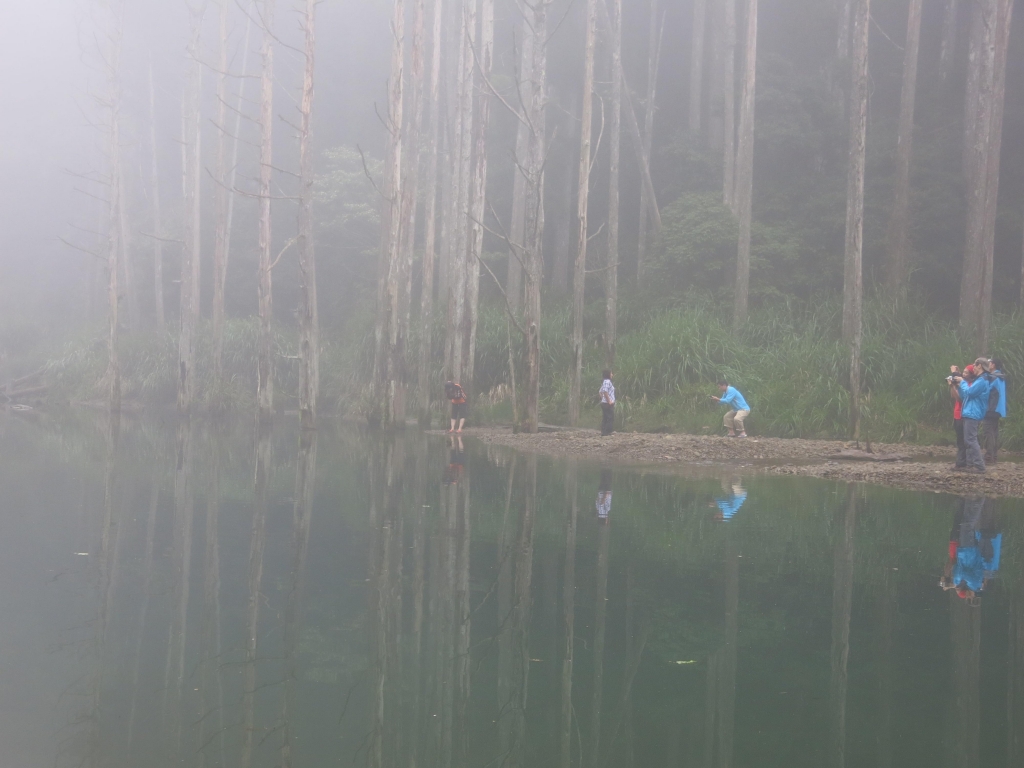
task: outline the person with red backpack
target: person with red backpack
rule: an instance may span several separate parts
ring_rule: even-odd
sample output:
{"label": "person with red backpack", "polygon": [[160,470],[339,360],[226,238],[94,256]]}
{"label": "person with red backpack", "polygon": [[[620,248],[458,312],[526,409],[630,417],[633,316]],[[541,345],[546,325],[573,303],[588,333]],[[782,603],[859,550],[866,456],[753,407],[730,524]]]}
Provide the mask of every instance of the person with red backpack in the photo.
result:
{"label": "person with red backpack", "polygon": [[451,422],[449,432],[461,433],[467,416],[468,408],[466,395],[460,384],[456,382],[448,381],[445,385],[445,397],[450,400],[452,405],[451,414]]}

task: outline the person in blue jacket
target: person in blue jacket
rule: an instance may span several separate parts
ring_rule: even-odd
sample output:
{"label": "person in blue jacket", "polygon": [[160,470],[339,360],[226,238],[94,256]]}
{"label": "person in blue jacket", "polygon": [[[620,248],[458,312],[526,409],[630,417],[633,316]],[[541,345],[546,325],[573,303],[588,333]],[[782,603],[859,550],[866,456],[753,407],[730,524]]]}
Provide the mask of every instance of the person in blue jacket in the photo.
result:
{"label": "person in blue jacket", "polygon": [[984,437],[985,459],[987,463],[996,463],[998,449],[1000,421],[1007,415],[1006,400],[1006,384],[1002,361],[995,357],[987,363],[987,374],[991,384],[987,412],[984,418]]}
{"label": "person in blue jacket", "polygon": [[750,408],[742,394],[734,387],[729,384],[725,379],[720,379],[718,384],[722,397],[712,396],[713,401],[729,406],[730,410],[725,414],[724,425],[728,432],[729,437],[747,438],[744,422],[750,412]]}
{"label": "person in blue jacket", "polygon": [[963,471],[980,474],[985,472],[985,464],[979,441],[979,429],[988,409],[988,401],[991,385],[989,378],[982,372],[981,367],[985,361],[979,361],[973,367],[973,371],[965,370],[963,377],[955,376],[951,378],[959,390],[962,406],[961,410],[965,441],[967,448],[967,466]]}

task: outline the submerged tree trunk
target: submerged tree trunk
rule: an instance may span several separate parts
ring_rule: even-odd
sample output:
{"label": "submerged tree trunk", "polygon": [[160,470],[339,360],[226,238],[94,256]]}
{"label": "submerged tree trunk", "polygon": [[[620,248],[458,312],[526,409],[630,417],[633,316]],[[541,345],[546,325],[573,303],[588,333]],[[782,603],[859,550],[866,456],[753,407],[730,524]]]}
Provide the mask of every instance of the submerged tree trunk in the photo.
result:
{"label": "submerged tree trunk", "polygon": [[577,200],[577,246],[573,274],[572,347],[573,351],[568,408],[568,418],[571,426],[576,426],[579,418],[583,347],[583,318],[586,260],[588,240],[588,216],[593,106],[593,95],[596,37],[596,0],[588,0],[587,5],[584,76],[582,99],[580,149]]}
{"label": "submerged tree trunk", "polygon": [[512,699],[509,703],[512,718],[510,752],[507,764],[512,768],[523,768],[527,751],[526,738],[526,712],[530,661],[529,642],[532,608],[531,588],[534,550],[534,535],[537,483],[537,456],[531,456],[526,459],[527,465],[526,492],[518,528],[519,534],[515,553],[512,614],[510,618],[511,674]]}
{"label": "submerged tree trunk", "polygon": [[194,12],[191,21],[192,27],[189,47],[191,60],[187,77],[184,122],[185,132],[184,143],[186,162],[184,170],[185,196],[183,207],[185,237],[180,277],[178,408],[180,413],[191,412],[195,391],[195,339],[199,288],[196,265],[200,259],[201,247],[201,201],[200,197],[202,164],[201,155],[201,129],[202,64],[200,59],[201,13]]}
{"label": "submerged tree trunk", "polygon": [[611,0],[611,25],[612,31],[609,43],[611,58],[611,113],[609,123],[610,150],[609,175],[608,243],[605,282],[606,303],[605,314],[605,363],[607,368],[613,368],[615,360],[617,329],[617,293],[619,253],[620,174],[622,78],[622,0]]}
{"label": "submerged tree trunk", "polygon": [[590,768],[598,768],[601,761],[601,733],[604,668],[604,654],[607,612],[607,595],[609,566],[610,522],[601,521],[598,533],[596,587],[594,613],[593,658],[594,665],[590,709],[590,738],[591,742],[587,758]]}
{"label": "submerged tree trunk", "polygon": [[312,208],[314,174],[313,170],[312,115],[314,92],[315,18],[316,0],[306,0],[304,24],[305,38],[305,64],[300,111],[300,187],[298,213],[298,240],[300,300],[299,305],[300,366],[299,379],[299,407],[301,428],[309,430],[315,427],[319,382],[319,330]]}
{"label": "submerged tree trunk", "polygon": [[894,299],[902,299],[906,293],[908,279],[909,217],[910,169],[912,150],[918,57],[923,0],[910,0],[904,61],[901,100],[897,144],[896,183],[892,213],[889,225],[888,237],[889,263],[888,287]]}
{"label": "submerged tree trunk", "polygon": [[739,239],[734,304],[734,328],[738,329],[746,322],[748,307],[751,243],[754,139],[754,116],[755,110],[757,41],[758,29],[758,0],[747,0],[747,21],[745,33],[745,62],[740,109],[740,126],[737,158],[736,199],[736,208],[739,219]]}
{"label": "submerged tree trunk", "polygon": [[850,347],[850,395],[851,399],[850,424],[854,439],[859,439],[860,407],[860,362],[862,331],[862,299],[863,293],[862,272],[865,157],[868,98],[868,51],[870,0],[855,0],[853,23],[849,117],[849,141],[847,197],[846,234],[844,268],[843,339]]}
{"label": "submerged tree trunk", "polygon": [[735,65],[737,36],[736,29],[736,0],[723,0],[723,40],[722,65],[723,111],[723,201],[735,214],[736,208],[735,190],[736,156],[735,107],[736,98]]}
{"label": "submerged tree trunk", "polygon": [[275,0],[263,0],[262,22],[264,26],[261,53],[262,64],[260,104],[260,151],[258,240],[259,256],[258,281],[259,336],[258,341],[258,380],[257,395],[259,413],[265,418],[272,412],[274,379],[272,283],[271,230],[271,186],[273,167],[273,147],[272,143],[274,70],[273,65],[273,17]]}
{"label": "submerged tree trunk", "polygon": [[575,562],[578,502],[577,483],[577,467],[575,463],[570,463],[566,480],[567,517],[565,527],[565,551],[562,589],[563,629],[563,638],[561,676],[560,739],[560,757],[559,764],[561,768],[571,768],[572,719],[572,681],[574,657],[574,637]]}
{"label": "submerged tree trunk", "polygon": [[939,73],[941,82],[945,83],[951,73],[956,52],[958,20],[958,0],[944,0],[943,24],[939,62]]}
{"label": "submerged tree trunk", "polygon": [[475,56],[481,82],[477,86],[476,114],[474,122],[475,142],[469,226],[470,230],[467,272],[467,317],[465,369],[461,384],[469,390],[473,388],[479,300],[480,263],[484,253],[484,222],[486,209],[487,161],[487,137],[490,118],[490,96],[485,83],[490,82],[494,42],[494,0],[480,0],[480,41]]}
{"label": "submerged tree trunk", "polygon": [[154,310],[157,330],[162,334],[165,330],[164,284],[163,271],[163,230],[161,217],[159,168],[156,136],[155,91],[153,79],[152,64],[150,60],[149,71],[149,103],[151,166],[151,188],[153,217],[154,251],[153,271],[154,275]]}
{"label": "submerged tree trunk", "polygon": [[[845,764],[846,708],[848,676],[847,672],[854,572],[854,535],[856,523],[857,503],[856,499],[857,487],[851,483],[848,488],[842,527],[838,529],[834,552],[830,694],[829,703],[830,710],[829,767],[834,768],[843,768]],[[856,30],[853,56],[856,57]],[[857,22],[855,17],[855,31]]]}
{"label": "submerged tree trunk", "polygon": [[[689,85],[688,127],[692,141],[696,141],[700,135],[702,120],[704,63],[704,50],[707,0],[694,0],[692,18]],[[652,0],[650,10],[649,60],[648,79],[648,92],[651,88],[651,68],[650,63],[654,61],[653,47],[655,36],[658,0]]]}
{"label": "submerged tree trunk", "polygon": [[[641,173],[646,172],[649,178],[656,100],[657,81],[664,30],[664,17],[658,22],[658,0],[652,0],[650,10],[648,48],[647,90],[645,106],[645,116],[642,142]],[[703,53],[706,0],[695,0],[694,13],[694,32],[693,45],[701,48],[699,55],[694,51],[691,62],[690,128],[695,140],[699,137],[702,103]],[[647,266],[648,230],[653,218],[652,207],[656,208],[657,203],[649,195],[647,184],[642,182],[641,186],[637,270],[637,282],[642,284]],[[697,99],[695,119],[694,115],[694,98]],[[694,67],[699,68],[701,72],[694,74]],[[700,28],[699,38],[697,34],[698,23]],[[693,90],[697,89],[696,98]]]}
{"label": "submerged tree trunk", "polygon": [[427,163],[427,175],[425,193],[425,236],[420,303],[420,342],[418,362],[418,417],[422,425],[428,424],[430,417],[431,356],[433,332],[434,274],[438,254],[436,225],[438,195],[438,162],[442,105],[440,89],[441,73],[442,26],[444,10],[444,0],[433,0],[432,13],[432,40],[429,102],[431,123],[426,145]]}

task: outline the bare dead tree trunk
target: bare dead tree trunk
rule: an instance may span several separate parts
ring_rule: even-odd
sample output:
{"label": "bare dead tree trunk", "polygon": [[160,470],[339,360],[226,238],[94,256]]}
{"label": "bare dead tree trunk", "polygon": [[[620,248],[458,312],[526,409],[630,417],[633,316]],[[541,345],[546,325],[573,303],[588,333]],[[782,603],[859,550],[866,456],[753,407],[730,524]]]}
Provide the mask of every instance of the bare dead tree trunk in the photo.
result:
{"label": "bare dead tree trunk", "polygon": [[543,275],[544,209],[544,172],[547,156],[546,118],[545,114],[547,98],[547,14],[551,0],[537,0],[525,9],[527,27],[532,38],[532,54],[530,100],[527,104],[525,119],[531,125],[526,166],[527,180],[527,207],[524,243],[526,270],[524,317],[527,351],[524,431],[530,433],[537,432],[539,413],[540,364],[540,335],[541,313],[540,288]]}
{"label": "bare dead tree trunk", "polygon": [[[664,16],[659,20],[657,14],[659,0],[652,0],[650,10],[648,48],[647,89],[641,163],[649,178],[650,170],[650,160],[653,138],[654,119],[656,111],[656,90],[664,28]],[[690,128],[695,139],[699,137],[702,102],[701,90],[703,79],[703,49],[705,33],[704,26],[706,0],[695,0],[693,45],[701,47],[699,62],[695,51],[691,60]],[[637,276],[637,282],[642,284],[647,263],[648,229],[653,218],[651,208],[657,204],[651,201],[646,183],[641,183]],[[696,117],[694,117],[694,91],[696,87]],[[700,28],[699,39],[696,30],[699,22]],[[699,74],[694,75],[695,67],[700,69]]]}
{"label": "bare dead tree trunk", "polygon": [[[517,245],[521,246],[525,243],[527,195],[528,178],[525,168],[529,151],[530,133],[530,124],[523,120],[518,123],[514,159],[512,205],[510,227],[510,239]],[[523,266],[520,262],[521,254],[513,246],[509,251],[506,282],[506,290],[511,311],[518,315],[522,310],[523,278]],[[524,107],[530,103],[532,96],[531,91],[533,80],[531,71],[533,56],[533,37],[524,26],[524,33],[521,38],[521,50],[517,77]]]}
{"label": "bare dead tree trunk", "polygon": [[736,209],[735,189],[736,159],[735,105],[736,100],[735,65],[737,37],[736,26],[736,0],[723,0],[723,46],[722,63],[723,107],[723,203],[735,213]]}
{"label": "bare dead tree trunk", "polygon": [[907,288],[908,274],[908,248],[910,169],[912,153],[917,71],[923,0],[910,0],[909,4],[900,111],[897,142],[896,188],[888,235],[889,265],[888,288],[895,299],[903,299]]}
{"label": "bare dead tree trunk", "polygon": [[273,169],[273,90],[274,84],[273,41],[273,20],[275,0],[263,0],[261,19],[264,26],[261,50],[260,140],[259,205],[258,244],[259,252],[258,285],[259,334],[258,341],[258,376],[257,387],[258,409],[263,419],[272,413],[274,380],[272,279],[271,185]]}
{"label": "bare dead tree trunk", "polygon": [[561,683],[560,734],[560,758],[559,765],[563,768],[571,768],[572,722],[573,718],[572,695],[572,681],[574,658],[574,633],[575,563],[578,503],[577,482],[577,467],[574,462],[569,464],[566,480],[567,514],[565,529],[565,552],[562,591],[563,624],[563,635]]}
{"label": "bare dead tree trunk", "polygon": [[606,305],[605,318],[605,360],[607,368],[613,368],[615,360],[617,331],[617,294],[619,251],[621,121],[622,103],[622,0],[612,0],[610,19],[612,32],[609,42],[611,61],[611,113],[609,125],[610,148],[609,153],[609,192],[607,261],[605,280]]}
{"label": "bare dead tree trunk", "polygon": [[571,426],[576,426],[579,418],[583,347],[583,313],[588,233],[589,184],[590,183],[594,76],[596,40],[596,0],[588,0],[587,6],[584,75],[582,99],[580,149],[577,194],[577,249],[574,263],[573,282],[572,347],[573,351],[568,408],[568,418]]}
{"label": "bare dead tree trunk", "polygon": [[723,81],[724,59],[724,5],[729,0],[710,0],[710,28],[708,33],[710,44],[710,68],[707,86],[707,113],[704,125],[706,144],[713,154],[722,152],[724,139],[723,120],[723,101],[724,85]]}
{"label": "bare dead tree trunk", "polygon": [[418,363],[418,380],[419,420],[422,426],[429,423],[430,415],[431,354],[433,333],[434,275],[438,253],[437,244],[438,161],[442,105],[440,88],[441,74],[442,25],[444,10],[444,0],[432,0],[432,40],[429,102],[431,123],[426,147],[427,161],[427,179],[425,191],[425,235],[420,304],[420,317],[421,333]]}
{"label": "bare dead tree trunk", "polygon": [[993,115],[986,159],[986,186],[984,257],[984,274],[982,286],[982,298],[979,315],[977,348],[984,354],[988,353],[992,312],[991,308],[993,283],[995,232],[998,203],[1003,117],[1004,113],[1006,69],[1013,5],[1012,0],[999,0],[997,13],[993,84]]}
{"label": "bare dead tree trunk", "polygon": [[[707,0],[694,0],[692,20],[690,61],[688,124],[692,140],[699,139],[701,129],[702,119],[704,63],[704,50]],[[648,90],[651,86],[650,63],[654,61],[653,55],[657,13],[657,0],[652,0],[650,10]]]}
{"label": "bare dead tree trunk", "polygon": [[[847,490],[847,499],[842,528],[838,532],[839,537],[835,544],[833,590],[830,695],[830,720],[829,765],[833,768],[843,768],[845,764],[847,673],[854,573],[854,538],[857,508],[856,499],[857,487],[851,483]],[[855,61],[857,54],[857,14],[855,10],[853,56]],[[859,4],[865,0],[855,0]]]}
{"label": "bare dead tree trunk", "polygon": [[577,246],[575,239],[577,222],[576,199],[574,199],[574,182],[578,181],[579,155],[579,143],[574,139],[580,119],[580,101],[578,92],[571,92],[568,99],[554,132],[563,139],[555,145],[555,156],[564,161],[558,164],[563,168],[561,183],[555,205],[555,250],[551,265],[550,286],[552,292],[561,295],[568,292],[570,268]]}
{"label": "bare dead tree trunk", "polygon": [[101,385],[106,391],[109,409],[112,414],[120,413],[121,385],[118,351],[119,322],[118,317],[118,281],[119,259],[122,248],[121,239],[120,212],[123,205],[123,191],[121,187],[120,111],[122,91],[121,80],[121,60],[124,6],[123,1],[113,12],[113,23],[109,38],[109,54],[106,58],[109,93],[108,100],[109,121],[108,128],[109,196],[107,230],[107,271],[108,327],[107,342],[108,364]]}
{"label": "bare dead tree trunk", "polygon": [[123,160],[119,160],[118,164],[119,176],[117,183],[120,191],[119,199],[120,203],[118,210],[118,227],[120,231],[119,239],[121,248],[120,263],[123,271],[125,296],[127,300],[128,310],[128,331],[133,334],[139,329],[139,307],[136,281],[128,231],[126,207],[124,201],[126,186]]}
{"label": "bare dead tree trunk", "polygon": [[860,404],[860,357],[862,333],[862,307],[863,293],[862,272],[864,185],[868,96],[868,51],[870,0],[855,0],[853,19],[849,121],[849,140],[846,233],[844,272],[843,337],[851,351],[850,386],[851,403],[850,414],[853,437],[859,440]]}
{"label": "bare dead tree trunk", "polygon": [[986,279],[986,231],[989,188],[989,162],[995,115],[995,77],[997,38],[996,26],[1000,0],[982,0],[974,5],[969,57],[965,119],[964,173],[967,187],[967,211],[966,242],[962,272],[960,302],[960,325],[962,330],[974,337],[977,354],[982,354],[983,318],[990,310],[984,303]]}
{"label": "bare dead tree trunk", "polygon": [[227,148],[228,136],[226,127],[228,115],[227,93],[229,0],[220,0],[218,77],[216,91],[218,104],[217,123],[216,170],[216,182],[214,187],[215,233],[213,264],[213,295],[211,312],[214,338],[214,372],[215,384],[219,390],[222,380],[222,343],[224,323],[224,304],[228,231],[228,209],[230,196],[227,165]]}
{"label": "bare dead tree trunk", "polygon": [[958,20],[958,0],[944,0],[943,22],[939,64],[940,81],[944,83],[947,81],[952,69],[956,51]]}
{"label": "bare dead tree trunk", "polygon": [[185,194],[183,209],[185,235],[180,277],[179,339],[179,373],[177,393],[178,413],[187,414],[192,410],[195,391],[195,337],[199,288],[197,265],[201,252],[201,231],[200,227],[201,205],[201,129],[202,66],[200,54],[201,12],[196,9],[191,17],[190,62],[187,78],[184,121],[186,162],[184,170]]}
{"label": "bare dead tree trunk", "polygon": [[300,111],[300,188],[298,212],[299,285],[300,291],[299,313],[300,357],[299,396],[300,425],[304,429],[313,429],[315,425],[319,385],[319,330],[315,256],[312,213],[313,181],[312,115],[314,94],[315,20],[316,0],[306,0],[304,21],[305,43],[305,66]]}
{"label": "bare dead tree trunk", "polygon": [[157,141],[156,140],[155,93],[153,80],[152,63],[150,60],[149,69],[149,106],[151,162],[151,186],[154,239],[154,309],[157,328],[161,334],[165,331],[164,284],[163,271],[163,232],[161,214]]}
{"label": "bare dead tree trunk", "polygon": [[745,36],[745,65],[743,74],[737,159],[736,208],[739,219],[739,240],[734,305],[734,326],[737,330],[746,322],[748,307],[751,247],[754,138],[754,129],[756,94],[756,70],[758,23],[758,0],[748,0]]}
{"label": "bare dead tree trunk", "polygon": [[487,137],[490,120],[490,96],[485,84],[490,81],[494,46],[494,0],[480,0],[480,39],[475,56],[480,82],[477,87],[476,112],[474,123],[475,138],[474,165],[470,198],[470,227],[467,296],[467,316],[468,326],[466,336],[467,346],[462,383],[468,391],[473,388],[479,303],[480,263],[484,253],[484,221],[486,210],[487,161]]}

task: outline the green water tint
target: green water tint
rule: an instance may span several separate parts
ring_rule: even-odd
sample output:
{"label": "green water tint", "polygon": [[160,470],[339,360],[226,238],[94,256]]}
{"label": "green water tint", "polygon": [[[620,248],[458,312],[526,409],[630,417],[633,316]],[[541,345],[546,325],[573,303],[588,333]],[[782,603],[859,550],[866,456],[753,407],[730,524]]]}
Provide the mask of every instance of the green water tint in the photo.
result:
{"label": "green water tint", "polygon": [[182,428],[126,424],[115,434],[95,425],[38,425],[0,418],[3,627],[0,631],[0,732],[7,766],[132,766],[588,766],[1017,766],[1024,753],[1024,510],[1017,500],[978,501],[987,534],[1002,533],[1000,568],[974,601],[940,588],[955,516],[966,508],[958,498],[796,479],[732,476],[728,467],[709,468],[706,479],[682,479],[484,449],[467,441],[465,454],[413,432],[393,440],[332,428],[302,442],[290,420],[259,436],[247,425]]}

